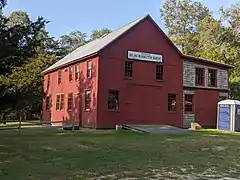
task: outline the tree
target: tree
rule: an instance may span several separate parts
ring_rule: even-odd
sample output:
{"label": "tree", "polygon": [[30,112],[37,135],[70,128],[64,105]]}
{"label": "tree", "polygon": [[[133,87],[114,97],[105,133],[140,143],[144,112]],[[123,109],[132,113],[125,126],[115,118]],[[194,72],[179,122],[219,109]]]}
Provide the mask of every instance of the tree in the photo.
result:
{"label": "tree", "polygon": [[79,47],[85,44],[86,42],[86,34],[81,32],[77,30],[77,31],[70,32],[68,35],[62,35],[59,40],[59,44],[63,54],[66,55],[74,50]]}
{"label": "tree", "polygon": [[208,8],[199,2],[194,2],[190,0],[166,0],[163,6],[160,10],[160,15],[163,20],[168,31],[168,35],[176,45],[182,52],[186,54],[190,54],[194,55],[197,51],[198,41],[195,37],[198,33],[197,28],[196,28],[198,23],[206,17],[211,15],[209,8]]}
{"label": "tree", "polygon": [[90,35],[90,40],[94,40],[99,38],[103,36],[104,35],[108,34],[112,32],[111,30],[106,28],[104,28],[100,29],[99,30],[97,29],[93,30],[91,36]]}
{"label": "tree", "polygon": [[15,67],[13,70],[11,75],[7,76],[0,76],[0,83],[7,87],[4,93],[4,97],[3,101],[5,111],[10,112],[14,112],[20,111],[24,113],[31,112],[40,112],[41,108],[42,97],[43,91],[43,78],[41,72],[46,68],[51,65],[56,61],[56,57],[53,55],[49,55],[46,53],[42,53],[40,52],[27,63],[20,67]]}
{"label": "tree", "polygon": [[232,70],[231,70],[229,75],[230,89],[230,94],[232,98],[240,99],[240,27],[240,5],[238,4],[233,5],[228,8],[220,8],[221,18],[217,19],[212,16],[212,14],[208,8],[204,6],[199,2],[193,2],[190,0],[166,0],[161,11],[161,16],[164,21],[167,28],[170,37],[173,41],[182,51],[184,53],[191,55],[199,56],[203,58],[211,59],[215,61],[229,64],[236,67]]}

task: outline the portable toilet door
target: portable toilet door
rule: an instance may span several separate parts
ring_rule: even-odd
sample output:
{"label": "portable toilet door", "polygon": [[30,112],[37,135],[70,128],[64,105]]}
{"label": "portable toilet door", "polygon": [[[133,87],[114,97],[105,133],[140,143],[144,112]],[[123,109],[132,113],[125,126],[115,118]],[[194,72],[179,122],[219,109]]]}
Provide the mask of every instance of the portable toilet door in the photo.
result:
{"label": "portable toilet door", "polygon": [[240,101],[235,101],[235,114],[234,112],[235,116],[235,128],[234,126],[235,131],[238,131],[239,133],[240,129]]}
{"label": "portable toilet door", "polygon": [[231,102],[230,104],[229,100],[226,100],[218,102],[218,107],[217,124],[217,129],[222,130],[228,131],[232,131],[232,130],[231,126],[232,128],[231,115]]}
{"label": "portable toilet door", "polygon": [[232,131],[240,131],[240,101],[232,100],[223,100],[218,103],[218,112],[217,125],[217,129],[221,130]]}

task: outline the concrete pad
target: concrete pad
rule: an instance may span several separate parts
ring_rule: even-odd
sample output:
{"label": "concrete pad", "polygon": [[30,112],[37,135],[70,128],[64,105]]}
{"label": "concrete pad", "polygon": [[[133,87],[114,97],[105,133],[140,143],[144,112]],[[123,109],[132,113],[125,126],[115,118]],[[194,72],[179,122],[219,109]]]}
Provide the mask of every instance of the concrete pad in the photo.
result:
{"label": "concrete pad", "polygon": [[189,130],[185,129],[183,129],[176,127],[168,125],[131,125],[125,124],[124,123],[123,128],[126,128],[130,130],[142,132],[153,134],[185,134],[190,132]]}

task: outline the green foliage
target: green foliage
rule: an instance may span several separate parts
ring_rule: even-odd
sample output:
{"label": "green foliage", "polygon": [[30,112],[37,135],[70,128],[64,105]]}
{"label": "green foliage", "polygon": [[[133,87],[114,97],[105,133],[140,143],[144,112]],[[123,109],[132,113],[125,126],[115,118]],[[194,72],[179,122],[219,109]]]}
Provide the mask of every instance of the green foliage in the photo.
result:
{"label": "green foliage", "polygon": [[194,37],[198,34],[197,27],[198,23],[202,20],[207,16],[211,16],[211,13],[209,9],[201,4],[200,2],[194,2],[190,0],[166,0],[162,8],[160,9],[161,17],[164,21],[165,25],[168,30],[168,34],[169,36],[176,45],[181,49],[183,53],[190,54],[194,54],[197,50],[196,46],[199,45],[197,41]]}
{"label": "green foliage", "polygon": [[100,29],[99,30],[97,29],[93,30],[91,35],[90,40],[94,40],[99,38],[103,36],[104,35],[108,34],[112,32],[111,30],[106,28],[104,28]]}
{"label": "green foliage", "polygon": [[54,63],[75,49],[96,38],[110,32],[108,29],[94,30],[90,40],[87,40],[86,34],[79,31],[74,31],[66,35],[62,36],[57,40],[50,36],[45,27],[48,22],[43,17],[38,17],[36,21],[32,21],[27,13],[22,11],[17,11],[13,12],[7,17],[3,16],[1,12],[2,8],[6,5],[6,0],[0,0],[0,111],[9,112],[13,112],[30,113],[28,112],[40,113],[41,109],[42,95],[44,94],[43,89],[43,77],[41,72]]}
{"label": "green foliage", "polygon": [[240,4],[236,4],[232,5],[228,8],[221,8],[220,11],[221,18],[219,19],[214,18],[210,10],[199,2],[194,2],[190,0],[166,0],[160,11],[162,19],[163,19],[168,30],[169,36],[173,41],[182,51],[182,52],[190,55],[197,56],[228,64],[235,66],[235,68],[230,71],[230,92],[231,98],[240,99],[240,26]]}
{"label": "green foliage", "polygon": [[68,35],[64,35],[60,37],[59,42],[63,54],[66,55],[74,50],[79,47],[85,44],[86,42],[86,36],[87,38],[86,34],[81,32],[77,30],[77,31],[70,32]]}

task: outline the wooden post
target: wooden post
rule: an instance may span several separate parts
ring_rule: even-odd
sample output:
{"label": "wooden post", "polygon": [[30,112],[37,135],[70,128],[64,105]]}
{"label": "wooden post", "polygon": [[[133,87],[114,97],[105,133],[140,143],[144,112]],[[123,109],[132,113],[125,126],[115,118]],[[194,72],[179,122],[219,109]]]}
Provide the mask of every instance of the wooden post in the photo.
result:
{"label": "wooden post", "polygon": [[19,124],[18,128],[20,131],[21,128],[22,116],[20,113],[19,120]]}
{"label": "wooden post", "polygon": [[74,117],[72,117],[72,131],[76,130],[75,129],[75,124]]}

